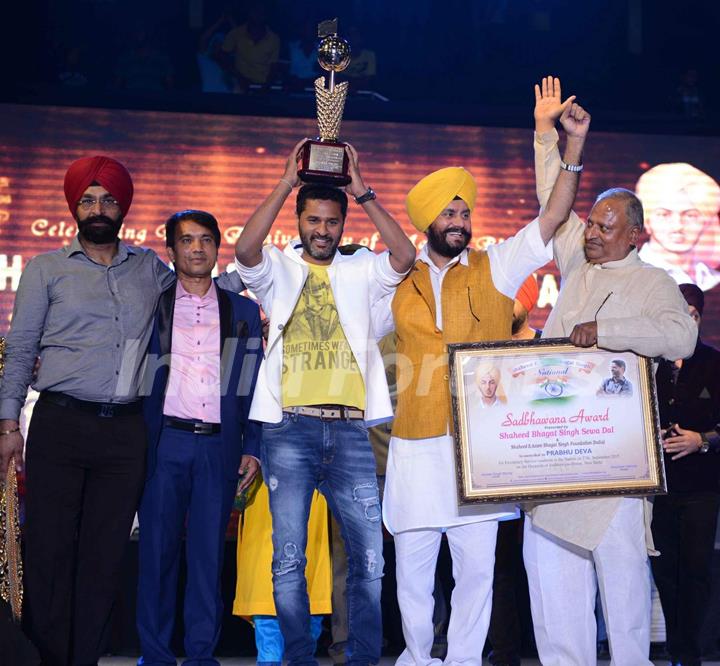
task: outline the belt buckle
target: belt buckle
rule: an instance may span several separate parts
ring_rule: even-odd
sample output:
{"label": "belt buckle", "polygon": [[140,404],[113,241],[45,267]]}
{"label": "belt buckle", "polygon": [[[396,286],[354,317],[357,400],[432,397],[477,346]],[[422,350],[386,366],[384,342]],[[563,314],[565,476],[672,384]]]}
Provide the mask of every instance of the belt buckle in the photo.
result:
{"label": "belt buckle", "polygon": [[196,422],[194,425],[194,434],[208,435],[212,434],[212,430],[213,424],[201,422]]}
{"label": "belt buckle", "polygon": [[99,411],[99,417],[109,418],[114,417],[114,406],[111,404],[102,404]]}

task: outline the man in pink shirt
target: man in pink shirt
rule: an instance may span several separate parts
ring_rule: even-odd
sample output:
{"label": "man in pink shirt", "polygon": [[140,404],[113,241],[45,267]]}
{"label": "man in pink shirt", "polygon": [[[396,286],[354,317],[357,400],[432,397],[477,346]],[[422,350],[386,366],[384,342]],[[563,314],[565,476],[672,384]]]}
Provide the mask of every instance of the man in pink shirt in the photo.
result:
{"label": "man in pink shirt", "polygon": [[216,218],[202,211],[188,210],[172,215],[166,224],[166,243],[178,280],[161,295],[149,349],[144,410],[148,433],[147,480],[139,512],[140,530],[137,622],[142,651],[139,665],[176,664],[170,645],[176,609],[176,593],[182,536],[186,533],[187,580],[184,604],[186,664],[209,666],[218,663],[212,655],[219,636],[223,607],[220,592],[224,536],[239,478],[241,488],[247,487],[257,473],[261,428],[247,418],[262,351],[259,307],[250,300],[219,287],[211,278],[221,237]]}

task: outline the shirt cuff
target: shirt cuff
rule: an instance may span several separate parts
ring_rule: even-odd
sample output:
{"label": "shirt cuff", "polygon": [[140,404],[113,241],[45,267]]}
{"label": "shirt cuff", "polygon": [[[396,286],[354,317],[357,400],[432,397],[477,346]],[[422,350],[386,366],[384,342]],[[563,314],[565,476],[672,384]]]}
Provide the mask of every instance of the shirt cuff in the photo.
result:
{"label": "shirt cuff", "polygon": [[386,250],[379,255],[376,255],[375,261],[375,265],[382,282],[388,286],[395,286],[399,284],[410,271],[412,268],[412,264],[408,270],[401,273],[396,271],[392,266],[390,262],[390,252]]}
{"label": "shirt cuff", "polygon": [[539,144],[546,145],[551,145],[559,141],[559,135],[556,129],[554,128],[547,132],[542,133],[534,132],[534,141]]}
{"label": "shirt cuff", "polygon": [[553,238],[550,239],[547,244],[544,243],[540,232],[539,217],[536,217],[527,227],[528,244],[532,253],[539,259],[544,259],[547,261],[553,260]]}
{"label": "shirt cuff", "polygon": [[0,400],[0,420],[12,420],[19,421],[21,412],[25,401],[21,401],[11,398],[8,398]]}
{"label": "shirt cuff", "polygon": [[238,273],[244,284],[251,289],[265,278],[271,271],[270,258],[264,246],[261,252],[261,261],[255,266],[250,267],[242,264],[235,257],[235,264]]}

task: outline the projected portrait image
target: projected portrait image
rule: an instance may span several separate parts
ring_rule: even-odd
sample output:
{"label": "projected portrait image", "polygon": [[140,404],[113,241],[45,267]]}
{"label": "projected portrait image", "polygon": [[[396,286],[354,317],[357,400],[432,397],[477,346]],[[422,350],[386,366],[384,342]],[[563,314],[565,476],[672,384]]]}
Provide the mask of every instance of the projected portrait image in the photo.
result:
{"label": "projected portrait image", "polygon": [[636,192],[643,204],[645,216],[645,229],[650,238],[640,249],[640,257],[649,263],[667,270],[678,283],[693,282],[706,291],[720,283],[720,226],[718,216],[720,208],[720,186],[712,177],[688,163],[668,163],[654,166],[641,176],[637,183]]}

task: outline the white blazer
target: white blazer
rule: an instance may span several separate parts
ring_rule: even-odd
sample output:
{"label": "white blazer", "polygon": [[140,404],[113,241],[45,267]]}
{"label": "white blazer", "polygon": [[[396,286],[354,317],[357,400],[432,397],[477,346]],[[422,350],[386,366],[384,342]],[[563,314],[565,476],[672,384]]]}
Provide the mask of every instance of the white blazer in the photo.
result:
{"label": "white blazer", "polygon": [[[377,305],[380,300],[392,294],[405,275],[395,271],[390,264],[388,251],[376,254],[368,250],[359,250],[350,256],[336,253],[328,269],[328,275],[342,328],[356,360],[364,382],[366,394],[365,420],[368,425],[390,420],[393,415],[382,356],[376,342],[391,330],[391,321]],[[244,283],[257,297],[270,320],[268,340],[258,378],[249,417],[254,420],[277,424],[282,418],[282,402],[283,330],[293,313],[309,271],[307,265],[301,257],[302,245],[296,238],[282,251],[271,245],[263,247],[261,261],[257,266],[247,267],[236,261],[237,268]]]}

